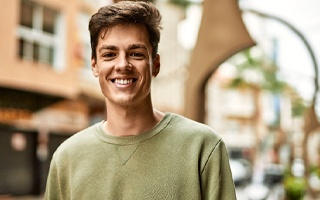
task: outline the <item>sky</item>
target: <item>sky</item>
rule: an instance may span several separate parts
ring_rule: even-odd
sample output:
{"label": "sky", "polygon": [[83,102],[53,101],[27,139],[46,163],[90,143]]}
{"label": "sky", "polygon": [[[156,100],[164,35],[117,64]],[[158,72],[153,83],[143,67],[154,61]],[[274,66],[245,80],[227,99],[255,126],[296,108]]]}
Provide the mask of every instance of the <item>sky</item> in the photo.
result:
{"label": "sky", "polygon": [[[276,40],[278,48],[276,62],[280,68],[280,71],[283,77],[290,83],[295,86],[302,96],[306,99],[310,99],[314,90],[312,79],[313,79],[315,71],[314,68],[316,64],[312,62],[310,54],[306,47],[296,33],[295,33],[282,23],[270,19],[265,21],[266,25],[262,31],[257,24],[257,16],[244,16],[244,20],[250,33],[262,43],[265,38]],[[267,1],[255,0],[242,0],[239,5],[243,9],[250,9],[280,18],[295,27],[305,38],[310,45],[313,52],[316,58],[316,62],[319,68],[320,58],[320,13],[318,12],[320,7],[320,0],[271,0]]]}

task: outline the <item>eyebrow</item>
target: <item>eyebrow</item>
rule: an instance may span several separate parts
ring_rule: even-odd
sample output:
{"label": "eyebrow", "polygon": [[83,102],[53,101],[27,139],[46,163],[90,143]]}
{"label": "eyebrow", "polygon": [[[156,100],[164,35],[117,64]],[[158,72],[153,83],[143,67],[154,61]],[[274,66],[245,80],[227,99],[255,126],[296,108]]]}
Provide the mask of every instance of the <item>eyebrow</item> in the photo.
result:
{"label": "eyebrow", "polygon": [[128,46],[128,49],[134,49],[141,48],[147,50],[148,50],[146,46],[147,45],[141,44],[132,44]]}
{"label": "eyebrow", "polygon": [[[100,47],[98,51],[101,52],[103,50],[118,50],[120,49],[116,46],[112,45],[104,45]],[[147,50],[148,52],[148,47],[147,49],[146,45],[142,44],[130,44],[128,47],[129,50],[141,48]]]}
{"label": "eyebrow", "polygon": [[101,51],[106,49],[111,50],[116,50],[120,49],[116,46],[112,45],[104,45],[100,47],[98,51],[101,52]]}

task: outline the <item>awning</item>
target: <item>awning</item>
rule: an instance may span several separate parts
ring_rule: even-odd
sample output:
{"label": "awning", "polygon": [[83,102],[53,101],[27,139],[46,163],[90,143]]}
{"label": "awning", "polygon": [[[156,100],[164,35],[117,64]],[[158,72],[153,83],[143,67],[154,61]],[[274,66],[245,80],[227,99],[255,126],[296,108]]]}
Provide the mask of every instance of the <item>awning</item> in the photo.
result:
{"label": "awning", "polygon": [[63,99],[62,97],[54,96],[28,91],[20,90],[8,88],[4,88],[0,87],[0,109],[5,109],[3,108],[10,109],[18,109],[27,110],[33,112],[40,110],[40,109],[59,101]]}

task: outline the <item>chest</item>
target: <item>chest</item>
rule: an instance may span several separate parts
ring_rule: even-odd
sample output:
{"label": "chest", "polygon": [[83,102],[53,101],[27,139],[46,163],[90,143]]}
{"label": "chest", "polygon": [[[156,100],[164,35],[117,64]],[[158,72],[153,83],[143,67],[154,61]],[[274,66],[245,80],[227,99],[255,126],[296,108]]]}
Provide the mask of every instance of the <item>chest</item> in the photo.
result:
{"label": "chest", "polygon": [[141,145],[132,145],[130,146],[110,146],[102,151],[96,151],[94,155],[84,155],[80,161],[72,167],[73,169],[71,177],[71,182],[73,186],[74,193],[86,199],[99,196],[104,197],[101,199],[193,199],[197,199],[200,195],[200,181],[197,161],[186,159],[179,150],[173,148],[151,149]]}

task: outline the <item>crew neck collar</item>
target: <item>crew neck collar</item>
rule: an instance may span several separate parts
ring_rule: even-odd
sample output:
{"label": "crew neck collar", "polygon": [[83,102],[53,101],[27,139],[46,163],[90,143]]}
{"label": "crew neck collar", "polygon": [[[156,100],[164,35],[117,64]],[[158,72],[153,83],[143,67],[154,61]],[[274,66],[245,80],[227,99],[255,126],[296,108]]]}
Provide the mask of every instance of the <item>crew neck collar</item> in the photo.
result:
{"label": "crew neck collar", "polygon": [[136,144],[142,142],[151,138],[157,134],[168,125],[174,114],[170,113],[165,113],[165,115],[161,121],[152,128],[149,130],[145,132],[138,135],[130,136],[116,136],[108,135],[103,129],[103,124],[104,120],[96,124],[95,125],[95,134],[98,138],[104,142],[111,143],[109,144],[127,145]]}

